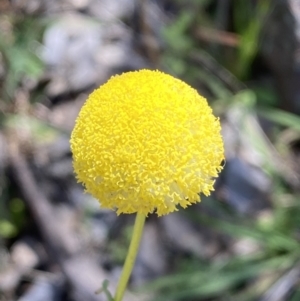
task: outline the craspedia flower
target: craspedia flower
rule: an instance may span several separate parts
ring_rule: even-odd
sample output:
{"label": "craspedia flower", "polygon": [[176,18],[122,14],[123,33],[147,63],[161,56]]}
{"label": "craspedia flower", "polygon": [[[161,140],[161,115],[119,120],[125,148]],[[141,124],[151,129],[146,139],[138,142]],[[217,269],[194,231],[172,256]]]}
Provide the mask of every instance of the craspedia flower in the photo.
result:
{"label": "craspedia flower", "polygon": [[117,210],[117,213],[142,213],[146,215],[155,211],[160,216],[175,211],[180,204],[183,208],[200,201],[199,192],[208,196],[213,189],[214,179],[222,169],[221,163],[224,158],[224,151],[222,138],[220,132],[220,122],[214,115],[206,100],[192,88],[180,80],[159,71],[141,70],[113,77],[90,95],[80,112],[71,136],[71,148],[73,155],[73,164],[78,181],[84,184],[86,191],[90,193],[100,201],[102,207]]}

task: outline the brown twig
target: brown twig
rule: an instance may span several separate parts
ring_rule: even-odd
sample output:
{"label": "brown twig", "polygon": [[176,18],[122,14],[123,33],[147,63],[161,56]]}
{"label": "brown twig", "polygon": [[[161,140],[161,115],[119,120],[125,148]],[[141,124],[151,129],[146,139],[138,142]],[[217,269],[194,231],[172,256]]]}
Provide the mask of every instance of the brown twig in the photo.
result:
{"label": "brown twig", "polygon": [[103,296],[95,295],[95,290],[101,286],[101,281],[108,277],[99,267],[94,264],[93,255],[84,253],[79,255],[73,254],[68,248],[61,234],[59,221],[55,215],[53,209],[48,200],[39,188],[27,163],[24,156],[21,152],[16,137],[9,140],[9,161],[13,176],[18,185],[19,189],[28,208],[34,220],[47,247],[47,251],[51,257],[60,267],[63,274],[72,288],[74,300],[83,301],[99,301],[104,300]]}
{"label": "brown twig", "polygon": [[195,34],[197,38],[202,40],[205,41],[220,44],[231,47],[238,47],[240,43],[240,39],[239,35],[225,31],[210,28],[206,28],[202,27],[196,30]]}
{"label": "brown twig", "polygon": [[197,52],[193,52],[189,54],[188,61],[190,64],[195,65],[199,65],[202,67],[206,68],[210,73],[214,75],[218,78],[229,88],[232,93],[236,93],[242,90],[246,89],[246,86],[240,81],[229,71],[218,63],[214,58],[207,53],[198,51]]}
{"label": "brown twig", "polygon": [[149,60],[152,65],[157,68],[159,67],[160,55],[160,46],[157,38],[151,27],[151,21],[147,12],[147,8],[150,4],[145,0],[135,0],[135,7],[138,24],[137,22],[137,26],[136,39],[140,41],[140,46],[144,52],[144,53]]}

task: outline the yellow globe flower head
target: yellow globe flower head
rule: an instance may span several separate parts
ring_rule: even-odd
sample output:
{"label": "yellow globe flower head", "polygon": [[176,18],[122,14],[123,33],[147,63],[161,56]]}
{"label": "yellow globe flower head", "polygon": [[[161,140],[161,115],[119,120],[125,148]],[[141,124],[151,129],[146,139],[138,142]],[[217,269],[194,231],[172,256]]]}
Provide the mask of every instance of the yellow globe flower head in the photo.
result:
{"label": "yellow globe flower head", "polygon": [[224,151],[222,138],[220,132],[220,122],[213,114],[206,100],[192,88],[180,80],[159,71],[141,70],[134,72],[129,72],[113,77],[90,95],[80,112],[71,136],[71,148],[73,155],[73,166],[79,182],[83,183],[87,191],[100,201],[102,207],[117,210],[117,214],[138,212],[146,215],[155,211],[160,216],[175,211],[179,205],[185,208],[189,205],[200,201],[199,192],[208,196],[213,189],[214,179],[222,169],[221,163],[224,158]]}

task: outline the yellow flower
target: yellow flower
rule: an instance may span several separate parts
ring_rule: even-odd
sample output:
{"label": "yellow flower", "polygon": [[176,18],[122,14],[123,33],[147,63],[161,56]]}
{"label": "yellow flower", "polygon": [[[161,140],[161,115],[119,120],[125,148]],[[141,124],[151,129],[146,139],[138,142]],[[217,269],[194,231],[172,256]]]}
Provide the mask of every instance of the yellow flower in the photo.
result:
{"label": "yellow flower", "polygon": [[154,211],[160,216],[177,210],[178,204],[184,208],[191,204],[200,201],[199,192],[208,196],[213,189],[214,179],[222,169],[221,163],[224,158],[224,151],[222,138],[220,132],[220,122],[212,113],[212,109],[208,106],[207,101],[192,88],[183,82],[159,71],[141,70],[113,77],[106,83],[91,94],[79,113],[71,138],[71,148],[73,155],[73,164],[78,181],[83,183],[87,191],[100,201],[102,207],[116,209],[118,214],[139,212],[146,215]]}

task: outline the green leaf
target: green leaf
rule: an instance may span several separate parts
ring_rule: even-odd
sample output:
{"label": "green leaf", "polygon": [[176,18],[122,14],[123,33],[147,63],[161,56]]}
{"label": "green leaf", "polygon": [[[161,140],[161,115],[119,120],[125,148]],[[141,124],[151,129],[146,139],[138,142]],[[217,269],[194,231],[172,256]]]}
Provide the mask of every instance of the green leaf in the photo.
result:
{"label": "green leaf", "polygon": [[298,131],[300,131],[300,117],[297,115],[278,109],[275,109],[269,108],[267,109],[263,109],[259,110],[259,114],[264,117],[282,126],[289,127]]}
{"label": "green leaf", "polygon": [[108,289],[109,283],[109,282],[106,278],[102,283],[102,287],[95,292],[97,294],[104,293],[106,296],[108,301],[114,301],[114,300],[111,293],[110,293]]}
{"label": "green leaf", "polygon": [[17,234],[17,230],[16,228],[10,221],[6,220],[0,220],[0,236],[4,238],[9,238],[13,237]]}

